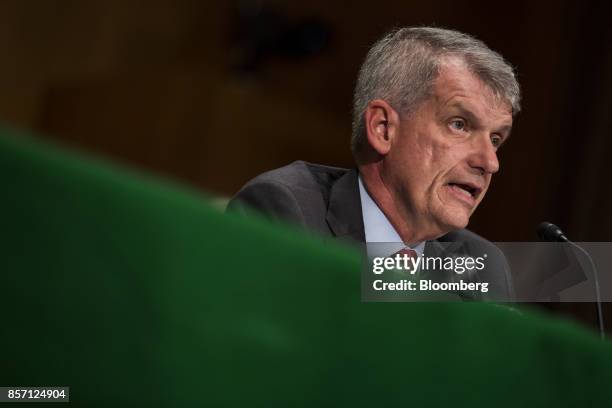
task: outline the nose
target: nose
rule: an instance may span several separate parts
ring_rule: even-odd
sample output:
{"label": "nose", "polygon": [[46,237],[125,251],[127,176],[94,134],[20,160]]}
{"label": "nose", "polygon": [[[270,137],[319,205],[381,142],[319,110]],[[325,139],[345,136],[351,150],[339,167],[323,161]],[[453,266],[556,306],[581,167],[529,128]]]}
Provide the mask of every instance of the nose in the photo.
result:
{"label": "nose", "polygon": [[498,161],[496,149],[490,139],[489,135],[485,135],[474,139],[473,150],[468,162],[471,167],[478,170],[483,174],[493,174],[499,171],[499,161]]}

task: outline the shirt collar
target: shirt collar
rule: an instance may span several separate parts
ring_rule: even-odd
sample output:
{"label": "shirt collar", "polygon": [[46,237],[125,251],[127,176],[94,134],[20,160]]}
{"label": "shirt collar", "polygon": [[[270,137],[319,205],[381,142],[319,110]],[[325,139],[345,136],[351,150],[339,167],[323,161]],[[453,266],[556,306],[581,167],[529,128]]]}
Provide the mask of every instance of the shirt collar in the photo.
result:
{"label": "shirt collar", "polygon": [[[365,238],[366,243],[388,243],[394,248],[389,248],[392,254],[406,247],[396,230],[385,215],[371,197],[365,188],[363,184],[360,174],[358,179],[363,221],[364,226]],[[411,247],[419,256],[424,252],[425,242],[422,242]]]}

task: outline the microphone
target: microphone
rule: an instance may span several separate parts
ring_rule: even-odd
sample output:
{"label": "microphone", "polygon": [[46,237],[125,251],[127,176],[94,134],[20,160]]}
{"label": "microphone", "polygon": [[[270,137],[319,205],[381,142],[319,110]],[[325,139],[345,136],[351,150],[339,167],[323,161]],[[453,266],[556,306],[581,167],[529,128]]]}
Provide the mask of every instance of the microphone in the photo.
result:
{"label": "microphone", "polygon": [[569,239],[567,238],[559,227],[549,222],[542,222],[537,226],[536,230],[538,235],[542,241],[553,242],[569,242]]}
{"label": "microphone", "polygon": [[597,312],[597,317],[601,339],[605,339],[605,334],[599,284],[598,275],[594,262],[588,252],[573,242],[569,240],[559,227],[549,222],[542,222],[537,226],[536,231],[542,241],[553,242],[565,242],[575,248],[586,256],[590,263],[594,278],[596,300]]}

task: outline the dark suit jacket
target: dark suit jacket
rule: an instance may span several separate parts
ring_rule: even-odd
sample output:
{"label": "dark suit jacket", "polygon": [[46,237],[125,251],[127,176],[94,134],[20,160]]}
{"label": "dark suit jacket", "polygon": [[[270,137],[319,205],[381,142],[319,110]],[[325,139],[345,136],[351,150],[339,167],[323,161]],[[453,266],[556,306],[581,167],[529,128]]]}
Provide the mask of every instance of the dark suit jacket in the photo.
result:
{"label": "dark suit jacket", "polygon": [[[274,220],[292,223],[325,236],[346,239],[361,243],[365,242],[365,235],[358,182],[358,169],[345,169],[297,161],[284,167],[261,174],[246,184],[232,199],[228,205],[229,210],[245,213],[254,210]],[[508,265],[502,253],[496,246],[473,232],[465,229],[451,232],[437,239],[426,243],[425,256],[440,256],[450,251],[454,254],[466,254],[476,256],[488,253],[486,280],[490,282],[491,290],[495,297],[513,299],[513,287]]]}

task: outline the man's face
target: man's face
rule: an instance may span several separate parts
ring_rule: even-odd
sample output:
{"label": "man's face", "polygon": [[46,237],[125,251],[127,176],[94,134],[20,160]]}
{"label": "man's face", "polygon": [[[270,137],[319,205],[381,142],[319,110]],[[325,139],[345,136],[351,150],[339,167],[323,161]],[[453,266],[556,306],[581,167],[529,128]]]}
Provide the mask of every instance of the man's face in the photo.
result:
{"label": "man's face", "polygon": [[406,220],[409,227],[414,228],[431,239],[450,231],[466,227],[471,215],[482,200],[490,184],[492,175],[498,171],[497,149],[509,136],[512,120],[510,104],[497,99],[492,91],[467,69],[460,60],[446,60],[434,85],[431,97],[420,105],[414,112],[400,119],[396,136],[391,141],[391,147],[383,162],[382,179],[390,192],[400,215]]}

